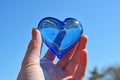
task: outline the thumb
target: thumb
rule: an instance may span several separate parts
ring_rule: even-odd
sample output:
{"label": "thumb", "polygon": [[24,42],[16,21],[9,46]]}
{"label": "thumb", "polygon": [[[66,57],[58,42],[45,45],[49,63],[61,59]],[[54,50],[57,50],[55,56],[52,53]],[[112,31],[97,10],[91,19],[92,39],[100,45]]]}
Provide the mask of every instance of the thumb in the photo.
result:
{"label": "thumb", "polygon": [[26,67],[33,65],[37,65],[35,64],[39,65],[40,63],[40,55],[42,43],[42,40],[41,35],[38,29],[33,29],[32,32],[32,39],[29,44],[25,57],[23,61],[23,66]]}

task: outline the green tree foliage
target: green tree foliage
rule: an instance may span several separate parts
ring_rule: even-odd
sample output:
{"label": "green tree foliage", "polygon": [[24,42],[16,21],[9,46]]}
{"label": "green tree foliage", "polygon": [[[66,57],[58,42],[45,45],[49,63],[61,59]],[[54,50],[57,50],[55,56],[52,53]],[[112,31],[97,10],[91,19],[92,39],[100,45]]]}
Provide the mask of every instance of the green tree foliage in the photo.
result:
{"label": "green tree foliage", "polygon": [[90,76],[89,80],[120,80],[120,67],[110,67],[108,68],[102,72],[103,73],[98,72],[97,68],[93,68],[95,69],[89,73],[91,73],[91,78]]}
{"label": "green tree foliage", "polygon": [[97,67],[95,67],[93,71],[89,72],[91,73],[91,78],[90,76],[89,80],[97,80],[103,78],[103,74],[100,74],[97,69]]}

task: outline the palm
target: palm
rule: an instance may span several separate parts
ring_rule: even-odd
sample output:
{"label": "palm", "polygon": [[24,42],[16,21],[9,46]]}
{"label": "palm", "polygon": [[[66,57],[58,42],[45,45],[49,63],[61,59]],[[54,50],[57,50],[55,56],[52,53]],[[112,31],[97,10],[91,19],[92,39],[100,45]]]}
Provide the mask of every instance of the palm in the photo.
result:
{"label": "palm", "polygon": [[[61,80],[69,76],[71,76],[67,73],[68,72],[64,70],[60,67],[54,64],[50,61],[48,60],[43,60],[45,61],[40,61],[42,62],[41,65],[43,69],[44,73],[46,77],[45,76],[46,79],[44,80],[49,80],[47,79],[54,80]],[[45,73],[46,72],[48,73]]]}

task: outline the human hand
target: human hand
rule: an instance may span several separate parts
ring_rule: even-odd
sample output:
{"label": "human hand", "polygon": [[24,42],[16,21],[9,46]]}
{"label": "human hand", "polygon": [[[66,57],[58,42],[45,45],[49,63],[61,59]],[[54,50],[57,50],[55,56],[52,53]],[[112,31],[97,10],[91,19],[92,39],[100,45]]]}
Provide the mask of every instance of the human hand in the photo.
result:
{"label": "human hand", "polygon": [[51,52],[49,49],[45,56],[41,59],[41,61],[39,60],[40,56],[42,41],[41,36],[38,30],[37,29],[33,29],[32,35],[33,37],[28,47],[28,49],[26,53],[26,55],[23,61],[22,67],[18,77],[18,80],[82,80],[84,77],[86,69],[87,63],[87,52],[85,48],[86,48],[87,38],[85,35],[82,36],[80,40],[72,50],[61,59],[55,64],[53,62],[55,58],[55,55],[51,53]]}

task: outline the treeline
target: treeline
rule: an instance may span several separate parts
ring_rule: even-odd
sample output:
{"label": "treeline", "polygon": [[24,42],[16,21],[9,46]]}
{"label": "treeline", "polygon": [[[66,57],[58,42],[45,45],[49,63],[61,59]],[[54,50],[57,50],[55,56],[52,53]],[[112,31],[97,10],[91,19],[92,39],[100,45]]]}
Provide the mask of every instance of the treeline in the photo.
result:
{"label": "treeline", "polygon": [[108,67],[108,68],[101,72],[98,71],[97,67],[95,67],[93,71],[90,72],[91,76],[89,79],[90,80],[120,80],[120,66],[111,66],[113,67]]}

